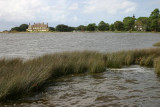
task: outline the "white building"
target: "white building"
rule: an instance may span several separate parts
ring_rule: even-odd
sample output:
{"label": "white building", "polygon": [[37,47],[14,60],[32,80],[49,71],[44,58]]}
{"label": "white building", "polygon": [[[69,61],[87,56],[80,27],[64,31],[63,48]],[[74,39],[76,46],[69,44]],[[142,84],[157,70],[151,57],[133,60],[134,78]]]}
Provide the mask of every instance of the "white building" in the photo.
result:
{"label": "white building", "polygon": [[48,24],[47,22],[47,24],[41,23],[34,23],[34,25],[29,24],[29,26],[27,30],[28,31],[30,32],[35,31],[40,31],[44,32],[49,31]]}

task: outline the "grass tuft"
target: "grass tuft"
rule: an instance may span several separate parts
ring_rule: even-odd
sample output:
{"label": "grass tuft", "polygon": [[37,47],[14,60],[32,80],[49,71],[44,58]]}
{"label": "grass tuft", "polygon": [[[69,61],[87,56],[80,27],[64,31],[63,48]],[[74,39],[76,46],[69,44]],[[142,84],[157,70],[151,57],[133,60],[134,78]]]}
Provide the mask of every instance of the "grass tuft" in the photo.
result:
{"label": "grass tuft", "polygon": [[158,42],[154,44],[152,45],[155,46],[160,47],[160,42]]}
{"label": "grass tuft", "polygon": [[77,52],[79,51],[71,52],[67,52],[51,54],[46,55],[36,58],[28,60],[24,62],[23,60],[16,58],[18,59],[1,59],[0,62],[0,100],[2,101],[6,101],[6,100],[18,98],[23,96],[28,95],[34,91],[41,89],[41,87],[49,81],[49,80],[58,78],[58,77],[67,75],[72,74],[77,74],[86,72],[95,73],[104,72],[106,68],[106,67],[111,68],[119,68],[125,66],[136,64],[138,64],[142,66],[153,67],[154,65],[155,70],[159,75],[160,73],[160,49],[158,48],[155,48],[151,49],[146,49],[127,51],[123,51],[111,53],[106,53],[106,54],[93,51],[89,51]]}
{"label": "grass tuft", "polygon": [[155,72],[160,75],[160,57],[159,57],[154,60],[154,64]]}

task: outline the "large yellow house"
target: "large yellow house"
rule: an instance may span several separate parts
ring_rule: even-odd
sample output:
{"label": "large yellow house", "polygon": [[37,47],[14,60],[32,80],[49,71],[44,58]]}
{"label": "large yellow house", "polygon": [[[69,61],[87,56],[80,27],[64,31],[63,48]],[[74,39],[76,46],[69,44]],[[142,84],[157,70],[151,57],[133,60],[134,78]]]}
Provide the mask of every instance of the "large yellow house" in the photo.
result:
{"label": "large yellow house", "polygon": [[33,25],[29,24],[29,26],[27,30],[28,31],[30,32],[35,31],[43,31],[41,32],[49,31],[48,24],[47,22],[47,24],[41,23],[34,23]]}

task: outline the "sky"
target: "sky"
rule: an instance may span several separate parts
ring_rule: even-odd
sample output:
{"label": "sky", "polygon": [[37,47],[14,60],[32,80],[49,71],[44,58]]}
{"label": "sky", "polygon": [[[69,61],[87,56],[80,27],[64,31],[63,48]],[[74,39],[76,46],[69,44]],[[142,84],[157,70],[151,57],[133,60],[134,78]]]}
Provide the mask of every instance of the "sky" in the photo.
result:
{"label": "sky", "polygon": [[107,23],[111,24],[118,20],[122,22],[124,17],[133,16],[134,13],[136,17],[136,18],[141,17],[148,17],[152,11],[156,8],[160,8],[160,0],[0,0],[0,31],[6,30],[10,30],[13,27],[18,26],[23,23],[27,24],[32,23],[30,24],[37,23],[48,23],[50,27],[54,27],[59,24],[64,24],[75,27],[81,25],[87,25],[90,23],[94,23],[98,24],[100,21],[104,21]]}

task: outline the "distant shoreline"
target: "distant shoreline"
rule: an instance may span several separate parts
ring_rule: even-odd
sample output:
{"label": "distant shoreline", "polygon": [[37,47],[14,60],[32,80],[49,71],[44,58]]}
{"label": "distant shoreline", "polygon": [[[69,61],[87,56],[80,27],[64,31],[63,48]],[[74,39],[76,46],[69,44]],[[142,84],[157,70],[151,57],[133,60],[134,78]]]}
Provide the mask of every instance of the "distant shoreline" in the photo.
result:
{"label": "distant shoreline", "polygon": [[101,31],[89,31],[81,32],[77,31],[73,32],[58,32],[54,31],[56,32],[0,32],[0,34],[14,34],[18,33],[16,34],[25,33],[155,33],[160,34],[160,32],[149,32],[135,31],[130,31],[132,32],[126,31],[103,31],[105,32]]}

